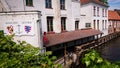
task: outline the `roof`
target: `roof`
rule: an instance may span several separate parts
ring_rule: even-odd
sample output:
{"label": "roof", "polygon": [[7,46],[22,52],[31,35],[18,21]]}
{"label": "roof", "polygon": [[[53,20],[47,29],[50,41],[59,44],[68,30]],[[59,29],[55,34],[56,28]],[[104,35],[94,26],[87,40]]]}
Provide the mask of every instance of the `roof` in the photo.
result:
{"label": "roof", "polygon": [[98,0],[80,0],[82,6],[83,5],[90,3],[93,3],[101,5],[107,7],[109,7],[108,4],[104,4],[104,3]]}
{"label": "roof", "polygon": [[66,32],[57,34],[47,34],[46,37],[48,38],[49,42],[49,43],[44,46],[47,47],[48,47],[59,44],[72,41],[76,40],[87,37],[99,34],[103,33],[97,30],[91,29],[85,29],[83,30],[79,30]]}
{"label": "roof", "polygon": [[108,12],[108,19],[111,20],[120,20],[120,17],[118,13],[116,12],[118,11],[114,11],[110,10]]}
{"label": "roof", "polygon": [[117,12],[120,16],[120,9],[116,9],[113,11],[117,11]]}

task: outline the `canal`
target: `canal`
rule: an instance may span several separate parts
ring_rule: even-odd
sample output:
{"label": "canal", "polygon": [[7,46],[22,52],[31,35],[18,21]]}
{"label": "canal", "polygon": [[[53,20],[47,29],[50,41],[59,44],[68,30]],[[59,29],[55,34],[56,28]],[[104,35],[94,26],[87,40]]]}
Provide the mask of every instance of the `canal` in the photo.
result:
{"label": "canal", "polygon": [[102,45],[98,48],[98,50],[103,58],[104,58],[112,62],[120,61],[120,37],[116,38]]}

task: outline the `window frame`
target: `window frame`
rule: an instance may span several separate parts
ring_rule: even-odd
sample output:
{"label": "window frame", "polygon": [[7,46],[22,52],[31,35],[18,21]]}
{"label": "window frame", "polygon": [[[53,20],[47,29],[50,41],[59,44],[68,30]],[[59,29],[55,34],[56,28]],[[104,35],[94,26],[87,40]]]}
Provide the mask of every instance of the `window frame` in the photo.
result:
{"label": "window frame", "polygon": [[107,20],[105,20],[105,29],[107,29],[107,26],[106,28],[107,24]]}
{"label": "window frame", "polygon": [[99,30],[99,20],[97,20],[97,30]]}
{"label": "window frame", "polygon": [[61,17],[61,31],[65,31],[66,29],[66,17]]}
{"label": "window frame", "polygon": [[26,6],[33,6],[33,0],[26,0]]}
{"label": "window frame", "polygon": [[47,17],[47,31],[49,32],[53,31],[53,17]]}
{"label": "window frame", "polygon": [[93,16],[96,16],[96,6],[93,6]]}
{"label": "window frame", "polygon": [[60,8],[61,10],[65,10],[65,0],[60,0]]}
{"label": "window frame", "polygon": [[97,7],[97,15],[99,18],[99,7]]}
{"label": "window frame", "polygon": [[88,28],[92,27],[91,26],[91,23],[85,23],[85,27]]}
{"label": "window frame", "polygon": [[95,30],[96,28],[96,20],[93,20],[93,26]]}
{"label": "window frame", "polygon": [[104,9],[102,9],[102,17],[104,17]]}
{"label": "window frame", "polygon": [[75,21],[75,30],[78,30],[79,28],[79,21]]}
{"label": "window frame", "polygon": [[102,29],[104,30],[105,29],[104,20],[102,20]]}
{"label": "window frame", "polygon": [[52,0],[45,0],[45,8],[52,8]]}
{"label": "window frame", "polygon": [[107,9],[105,9],[105,17],[107,17]]}

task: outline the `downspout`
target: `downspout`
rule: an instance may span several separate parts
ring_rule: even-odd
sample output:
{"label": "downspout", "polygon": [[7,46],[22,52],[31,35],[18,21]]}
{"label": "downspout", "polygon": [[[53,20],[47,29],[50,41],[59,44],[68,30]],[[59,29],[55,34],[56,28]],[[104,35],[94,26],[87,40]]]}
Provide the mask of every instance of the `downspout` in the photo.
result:
{"label": "downspout", "polygon": [[40,11],[39,13],[38,11],[38,21],[37,19],[38,27],[38,42],[40,50],[41,54],[42,53],[46,52],[46,49],[43,45],[43,36],[42,29],[41,16],[42,16]]}

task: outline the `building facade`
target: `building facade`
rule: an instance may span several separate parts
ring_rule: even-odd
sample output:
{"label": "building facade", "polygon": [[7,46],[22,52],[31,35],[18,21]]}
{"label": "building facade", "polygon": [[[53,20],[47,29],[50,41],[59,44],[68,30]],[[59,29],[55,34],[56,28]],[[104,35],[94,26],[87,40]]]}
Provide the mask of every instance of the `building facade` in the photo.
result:
{"label": "building facade", "polygon": [[15,34],[14,39],[14,41],[25,41],[32,45],[36,47],[40,47],[40,48],[44,47],[42,45],[43,40],[42,42],[42,28],[40,18],[41,20],[41,12],[37,11],[21,11],[13,12],[15,11],[12,11],[8,12],[0,12],[0,30],[3,30],[5,35],[10,35]]}
{"label": "building facade", "polygon": [[6,2],[4,0],[0,0],[0,12],[9,11],[10,9]]}
{"label": "building facade", "polygon": [[109,23],[108,21],[109,25],[109,31],[108,32],[109,34],[120,31],[120,17],[119,13],[116,12],[118,11],[109,10],[108,13],[109,14],[108,17],[109,15],[108,19]]}
{"label": "building facade", "polygon": [[[52,33],[60,33],[66,31],[72,31],[76,29],[80,29],[79,24],[80,26],[80,1],[78,0],[16,0],[18,1],[14,0],[1,0],[5,2],[6,2],[10,9],[10,11],[31,11],[36,10],[41,11],[42,16],[41,17],[42,24],[43,28],[42,30],[43,32]],[[72,27],[69,27],[70,26]]]}
{"label": "building facade", "polygon": [[104,3],[99,0],[80,0],[81,2],[81,24],[85,26],[81,26],[84,28],[87,28],[85,27],[90,28],[91,28],[102,31],[104,33],[103,36],[108,34],[108,5]]}
{"label": "building facade", "polygon": [[[42,37],[44,32],[46,32],[48,34],[61,33],[69,31],[72,31],[80,29],[80,1],[78,0],[16,0],[18,1],[14,0],[1,0],[0,3],[1,12],[2,12],[1,17],[4,12],[6,13],[7,11],[6,18],[3,16],[3,18],[1,18],[2,23],[0,23],[0,25],[4,25],[3,24],[3,23],[10,22],[31,21],[33,22],[34,20],[34,23],[37,23],[37,19],[41,21],[40,27],[38,28],[42,28],[42,33],[41,37]],[[37,11],[41,11],[41,14],[40,19],[32,16],[34,16],[34,14],[32,15],[27,16],[27,15],[22,18],[21,17],[23,16],[19,16],[21,15],[21,11],[27,14],[28,10],[30,12]],[[32,36],[31,39],[27,40],[27,42],[33,44],[31,45],[39,46],[43,46],[43,44],[38,44],[38,42],[35,43],[37,44],[35,44],[31,42],[32,40]],[[16,34],[16,40],[23,40],[28,39],[26,38],[28,37],[24,38],[21,36],[17,36]],[[35,27],[34,31],[36,32],[34,33],[38,35],[37,29],[36,28],[38,27]],[[3,26],[0,27],[2,30],[6,30],[3,27]],[[8,20],[4,21],[2,20],[5,19],[8,18]],[[17,14],[15,13],[17,13],[19,14],[20,12],[20,15],[15,15]],[[35,15],[37,16],[40,14]],[[8,15],[11,14],[11,16]],[[38,41],[37,38],[36,40]],[[35,25],[37,24],[33,24]],[[21,19],[18,19],[19,18]],[[35,38],[34,39],[35,41]]]}
{"label": "building facade", "polygon": [[[107,21],[107,13],[104,18],[99,14],[100,17],[94,17],[92,11],[93,13],[93,10],[88,8],[88,7],[92,8],[93,5],[95,5],[99,6],[99,12],[101,9],[101,7],[108,9],[106,8],[108,7],[99,5],[92,3],[90,3],[90,6],[85,7],[81,9],[81,7],[80,0],[16,0],[0,0],[6,3],[2,5],[8,5],[8,10],[4,11],[2,11],[0,20],[2,20],[2,23],[0,23],[0,25],[3,25],[3,23],[5,23],[9,26],[5,26],[8,27],[13,28],[13,26],[17,28],[16,31],[12,32],[16,34],[16,40],[22,40],[26,41],[31,44],[36,46],[43,47],[43,46],[46,47],[47,50],[49,50],[53,51],[53,54],[57,56],[57,55],[62,56],[66,55],[67,52],[70,52],[75,50],[75,46],[79,46],[88,42],[94,41],[100,37],[97,36],[101,36],[102,32],[98,30],[101,30],[102,29],[97,27],[97,23],[95,22],[96,26],[95,29],[91,29],[92,26],[93,28],[93,20],[95,20],[99,22],[99,20],[104,19],[106,23]],[[0,30],[1,29],[5,31],[6,29],[2,26],[0,26]],[[33,11],[34,11],[37,10],[37,12],[41,11],[41,13],[35,13],[34,15]],[[33,31],[34,32],[29,34],[30,30],[31,31]],[[28,27],[31,26],[35,29],[33,29],[30,27]],[[23,30],[23,35],[21,31],[21,30]],[[22,28],[23,26],[25,27],[24,29]],[[7,33],[11,34],[11,32],[6,33],[9,34]],[[83,5],[81,6],[85,6],[87,5]],[[23,25],[29,25],[27,26],[25,26]],[[80,14],[82,13],[83,15]],[[101,26],[100,24],[99,27]],[[104,28],[105,30],[105,25]],[[4,13],[4,17],[3,15]],[[81,17],[82,15],[82,19]],[[22,27],[20,27],[21,25]],[[27,32],[27,36],[26,34]],[[6,19],[8,20],[5,20]],[[8,29],[7,30],[8,32]]]}

